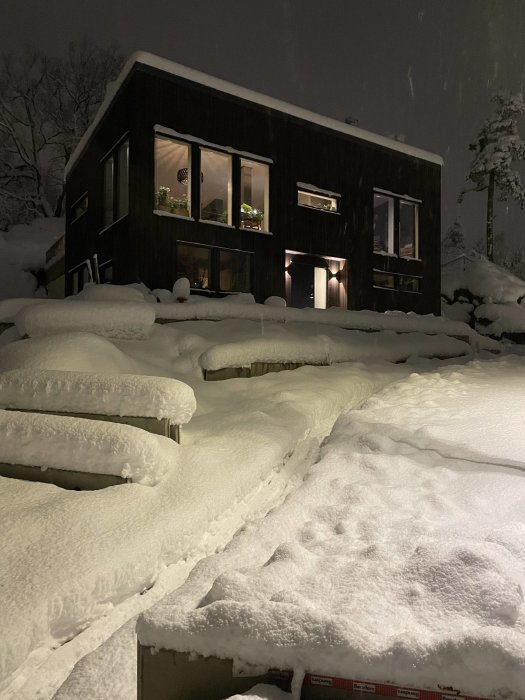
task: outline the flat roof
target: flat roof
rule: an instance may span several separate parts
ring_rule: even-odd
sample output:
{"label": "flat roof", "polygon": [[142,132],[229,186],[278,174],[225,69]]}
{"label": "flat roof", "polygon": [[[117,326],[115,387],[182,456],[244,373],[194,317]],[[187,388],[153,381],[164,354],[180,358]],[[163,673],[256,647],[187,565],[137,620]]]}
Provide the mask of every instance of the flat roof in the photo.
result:
{"label": "flat roof", "polygon": [[141,51],[133,53],[127,61],[117,79],[108,86],[106,95],[92,122],[78,144],[65,167],[65,178],[69,173],[112,103],[121,86],[135,65],[142,64],[239,98],[298,118],[404,154],[443,166],[443,159],[435,154],[337,120],[285,102],[215,77],[150,53]]}

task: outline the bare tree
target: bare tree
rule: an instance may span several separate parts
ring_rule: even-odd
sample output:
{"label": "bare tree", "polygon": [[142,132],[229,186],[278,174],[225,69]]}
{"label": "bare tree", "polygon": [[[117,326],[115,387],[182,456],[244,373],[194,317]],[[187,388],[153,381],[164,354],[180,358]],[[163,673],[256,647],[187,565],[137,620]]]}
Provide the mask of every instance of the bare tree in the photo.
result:
{"label": "bare tree", "polygon": [[35,49],[27,48],[19,55],[7,54],[0,58],[0,225],[30,220],[36,216],[60,216],[63,200],[63,170],[76,145],[89,124],[103,99],[107,82],[115,78],[122,64],[122,57],[115,43],[103,49],[85,40],[78,43],[70,43],[65,58],[48,57]]}

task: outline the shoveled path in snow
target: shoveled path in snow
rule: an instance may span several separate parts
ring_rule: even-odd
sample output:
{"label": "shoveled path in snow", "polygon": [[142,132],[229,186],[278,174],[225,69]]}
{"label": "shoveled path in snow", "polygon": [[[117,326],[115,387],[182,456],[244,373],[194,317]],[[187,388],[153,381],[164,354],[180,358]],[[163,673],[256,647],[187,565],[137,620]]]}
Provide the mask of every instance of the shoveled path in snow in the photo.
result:
{"label": "shoveled path in snow", "polygon": [[[180,451],[180,466],[159,485],[151,488],[133,484],[94,492],[70,493],[49,485],[2,479],[1,506],[3,522],[0,582],[2,592],[0,658],[3,698],[49,698],[77,659],[113,631],[111,615],[117,605],[151,587],[170,563],[198,559],[226,543],[250,510],[261,513],[280,501],[294,472],[301,473],[315,457],[321,439],[328,434],[341,411],[356,404],[408,371],[407,367],[381,363],[374,367],[350,364],[319,368],[309,367],[253,379],[196,385],[198,413],[185,431]],[[75,636],[106,614],[109,627],[99,626],[99,637],[80,644],[71,656],[64,654],[55,669],[49,651]],[[276,478],[286,464],[286,478],[277,479],[273,491],[261,488]],[[166,576],[177,583],[178,571]],[[120,610],[115,611],[119,625],[123,622]],[[260,493],[249,505],[248,495]],[[149,593],[141,597],[147,606]],[[131,602],[128,615],[136,612]]]}

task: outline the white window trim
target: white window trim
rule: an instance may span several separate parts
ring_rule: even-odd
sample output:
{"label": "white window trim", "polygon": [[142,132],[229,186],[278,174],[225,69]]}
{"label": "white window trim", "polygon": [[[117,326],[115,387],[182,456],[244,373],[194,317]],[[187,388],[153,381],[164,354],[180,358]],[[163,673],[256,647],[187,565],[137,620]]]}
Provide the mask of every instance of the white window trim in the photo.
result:
{"label": "white window trim", "polygon": [[323,195],[334,198],[341,198],[341,194],[336,192],[331,191],[326,189],[322,189],[310,184],[298,181],[296,184],[298,189],[305,190],[311,193]]}

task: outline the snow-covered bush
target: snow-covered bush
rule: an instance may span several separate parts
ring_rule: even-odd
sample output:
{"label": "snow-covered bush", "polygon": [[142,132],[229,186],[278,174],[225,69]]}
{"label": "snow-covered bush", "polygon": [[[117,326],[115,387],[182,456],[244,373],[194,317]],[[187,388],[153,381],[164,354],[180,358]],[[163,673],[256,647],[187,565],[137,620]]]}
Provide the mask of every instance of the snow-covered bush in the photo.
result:
{"label": "snow-covered bush", "polygon": [[144,295],[141,290],[131,286],[108,284],[96,284],[88,283],[79,293],[72,297],[69,297],[68,300],[82,301],[134,301],[139,302],[144,301]]}
{"label": "snow-covered bush", "polygon": [[173,288],[173,300],[179,302],[184,302],[188,300],[190,296],[190,283],[187,277],[181,277],[174,283]]}
{"label": "snow-covered bush", "polygon": [[283,298],[279,296],[269,296],[264,302],[265,305],[276,307],[286,307],[287,305],[286,300]]}

